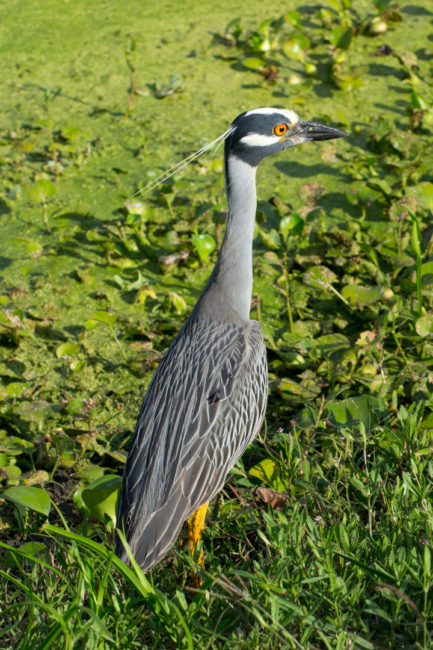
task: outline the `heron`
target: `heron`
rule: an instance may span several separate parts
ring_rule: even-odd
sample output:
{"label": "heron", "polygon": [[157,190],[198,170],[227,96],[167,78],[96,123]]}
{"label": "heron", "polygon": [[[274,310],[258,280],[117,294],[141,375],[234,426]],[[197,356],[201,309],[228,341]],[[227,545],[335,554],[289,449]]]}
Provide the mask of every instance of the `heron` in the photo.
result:
{"label": "heron", "polygon": [[[199,553],[198,564],[203,562],[201,541],[208,504],[224,486],[228,473],[260,430],[265,416],[268,393],[267,359],[265,343],[259,322],[250,319],[253,276],[252,250],[257,199],[256,194],[256,172],[258,165],[265,157],[306,142],[327,140],[347,135],[343,130],[321,123],[301,120],[294,111],[280,108],[259,108],[241,113],[223,135],[225,183],[228,209],[225,234],[216,262],[205,287],[188,318],[161,360],[144,397],[124,470],[117,514],[117,529],[122,530],[136,561],[145,573],[161,560],[176,540],[184,521],[188,520],[190,550]],[[128,555],[118,534],[115,553],[127,563]]]}

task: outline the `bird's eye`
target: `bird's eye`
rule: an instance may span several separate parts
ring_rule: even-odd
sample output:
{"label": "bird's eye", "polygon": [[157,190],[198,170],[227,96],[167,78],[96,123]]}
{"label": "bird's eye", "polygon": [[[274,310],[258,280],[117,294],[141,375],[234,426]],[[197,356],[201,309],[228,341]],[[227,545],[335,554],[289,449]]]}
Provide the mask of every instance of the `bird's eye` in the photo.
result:
{"label": "bird's eye", "polygon": [[285,134],[288,128],[286,123],[281,123],[277,125],[273,128],[274,135],[281,136]]}

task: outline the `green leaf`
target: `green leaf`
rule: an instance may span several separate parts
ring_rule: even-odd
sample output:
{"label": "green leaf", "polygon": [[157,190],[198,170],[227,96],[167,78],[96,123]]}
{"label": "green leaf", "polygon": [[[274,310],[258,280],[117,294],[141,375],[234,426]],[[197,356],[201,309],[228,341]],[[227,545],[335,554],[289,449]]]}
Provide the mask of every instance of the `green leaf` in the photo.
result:
{"label": "green leaf", "polygon": [[433,183],[423,182],[418,184],[418,189],[421,190],[421,201],[424,206],[432,212],[433,212]]}
{"label": "green leaf", "polygon": [[391,4],[392,0],[373,0],[373,3],[377,10],[381,13],[385,11],[390,4]]}
{"label": "green leaf", "polygon": [[269,52],[272,48],[271,42],[270,42],[269,38],[262,35],[258,33],[252,33],[252,44],[254,52],[263,53]]}
{"label": "green leaf", "polygon": [[47,546],[43,542],[33,541],[34,542],[29,542],[22,544],[19,548],[20,553],[28,556],[33,557],[39,555],[44,555],[48,556],[49,554]]}
{"label": "green leaf", "polygon": [[86,330],[90,330],[96,328],[98,325],[98,321],[93,319],[87,319],[85,322],[85,328]]}
{"label": "green leaf", "polygon": [[300,33],[296,33],[290,37],[283,43],[282,48],[284,55],[293,60],[304,62],[305,58],[305,53],[310,47],[310,41],[304,34]]}
{"label": "green leaf", "polygon": [[108,241],[108,237],[104,235],[101,234],[97,228],[89,230],[86,233],[86,237],[88,241],[95,242],[104,242]]}
{"label": "green leaf", "polygon": [[296,235],[301,235],[304,225],[304,221],[298,214],[294,213],[293,214],[285,216],[280,220],[279,226],[279,230],[285,239],[290,232]]}
{"label": "green leaf", "polygon": [[350,46],[352,40],[353,32],[351,28],[348,28],[343,25],[340,25],[332,30],[330,34],[329,39],[330,43],[336,47],[343,50],[347,50]]}
{"label": "green leaf", "polygon": [[116,518],[116,511],[118,496],[122,480],[118,475],[106,475],[96,480],[81,491],[81,498],[90,513],[104,524],[106,514],[115,524]]}
{"label": "green leaf", "polygon": [[423,429],[433,430],[433,412],[431,412],[422,420],[421,425],[420,424],[422,430]]}
{"label": "green leaf", "polygon": [[168,295],[171,304],[176,314],[181,315],[187,310],[187,304],[185,300],[181,296],[174,292],[169,292]]}
{"label": "green leaf", "polygon": [[74,414],[78,413],[83,410],[85,406],[85,402],[83,398],[79,397],[73,397],[69,402],[66,408],[66,411],[70,414]]}
{"label": "green leaf", "polygon": [[344,551],[348,552],[350,548],[349,538],[345,527],[344,524],[338,524],[338,528],[337,529],[340,542],[342,547],[343,547]]}
{"label": "green leaf", "polygon": [[384,179],[376,178],[372,178],[367,181],[368,187],[379,191],[383,193],[387,197],[392,196],[393,191],[389,184]]}
{"label": "green leaf", "polygon": [[330,28],[335,21],[336,17],[335,13],[334,12],[330,10],[325,8],[321,8],[318,12],[318,16],[323,25],[324,26],[328,29]]}
{"label": "green leaf", "polygon": [[[97,312],[93,312],[91,320],[95,320],[99,322],[101,322],[109,326],[110,326],[114,325],[117,319],[115,315],[105,311],[95,311]],[[87,328],[87,324],[86,323],[86,328]],[[89,329],[91,329],[91,327],[88,328]]]}
{"label": "green leaf", "polygon": [[426,544],[424,547],[424,552],[423,565],[425,578],[426,580],[430,579],[431,575],[431,553],[430,549]]}
{"label": "green leaf", "polygon": [[381,289],[378,287],[366,287],[359,285],[351,284],[345,286],[342,290],[342,295],[352,306],[363,307],[371,305],[379,301],[381,297]]}
{"label": "green leaf", "polygon": [[0,451],[3,451],[11,455],[16,456],[29,451],[33,447],[33,443],[29,441],[8,434],[0,430]]}
{"label": "green leaf", "polygon": [[335,82],[339,88],[345,91],[352,91],[362,86],[364,82],[362,77],[356,70],[354,74],[349,74],[335,73],[334,78]]}
{"label": "green leaf", "polygon": [[141,288],[144,282],[144,280],[141,274],[140,270],[138,270],[136,279],[130,282],[126,287],[128,291],[135,291]]}
{"label": "green leaf", "polygon": [[264,36],[266,36],[269,34],[269,30],[271,21],[270,19],[264,19],[260,24],[257,29],[258,33],[259,33]]}
{"label": "green leaf", "polygon": [[27,385],[21,382],[10,382],[4,389],[6,393],[9,397],[16,397],[20,396],[26,386]]}
{"label": "green leaf", "polygon": [[429,312],[416,320],[415,324],[415,328],[418,335],[422,337],[427,337],[433,335],[433,313]]}
{"label": "green leaf", "polygon": [[211,254],[215,250],[216,246],[215,239],[211,235],[205,234],[198,234],[192,236],[192,241],[195,249],[198,254],[201,261],[204,262]]}
{"label": "green leaf", "polygon": [[[84,513],[85,517],[89,517],[91,514],[90,510],[84,502],[82,496],[83,491],[85,488],[85,486],[79,486],[75,491],[73,495],[73,501],[78,510]],[[94,481],[95,480],[100,477],[94,477]]]}
{"label": "green leaf", "polygon": [[326,412],[331,423],[338,428],[347,428],[363,425],[366,431],[371,431],[374,426],[388,415],[388,411],[383,400],[369,395],[359,395],[342,400],[329,403],[326,406]]}
{"label": "green leaf", "polygon": [[410,209],[409,212],[412,221],[411,234],[412,247],[415,254],[417,258],[421,258],[422,251],[421,250],[421,233],[418,218]]}
{"label": "green leaf", "polygon": [[304,275],[304,282],[308,285],[316,288],[327,289],[331,284],[337,280],[336,274],[327,267],[322,265],[318,265],[310,268]]}
{"label": "green leaf", "polygon": [[50,181],[45,179],[40,179],[28,190],[28,194],[31,201],[36,202],[42,202],[46,201],[46,199],[54,196],[56,192],[56,188],[54,184]]}
{"label": "green leaf", "polygon": [[80,129],[75,126],[71,125],[67,125],[62,128],[61,132],[61,136],[66,140],[73,140],[80,136]]}
{"label": "green leaf", "polygon": [[31,241],[27,244],[26,248],[27,252],[28,253],[30,257],[35,258],[39,257],[41,254],[43,250],[43,248],[42,244],[36,241]]}
{"label": "green leaf", "polygon": [[53,404],[43,400],[36,400],[24,402],[20,405],[19,409],[20,415],[31,421],[40,424],[45,420],[50,418],[57,417],[62,408],[61,404]]}
{"label": "green leaf", "polygon": [[433,283],[433,261],[431,261],[424,263],[421,267],[421,271],[422,281],[423,285],[428,285]]}
{"label": "green leaf", "polygon": [[[89,462],[79,473],[80,478],[89,484],[94,481],[103,477],[104,473],[103,468],[98,465]],[[83,489],[86,487],[84,485]]]}
{"label": "green leaf", "polygon": [[279,384],[279,388],[282,398],[292,400],[297,397],[297,401],[312,399],[320,392],[320,388],[316,384],[312,383],[309,385],[303,385],[287,378],[282,378]]}
{"label": "green leaf", "polygon": [[142,276],[140,271],[138,270],[136,279],[130,282],[127,281],[117,274],[113,276],[113,279],[116,283],[122,290],[131,291],[135,291],[141,288],[144,284],[144,280]]}
{"label": "green leaf", "polygon": [[37,512],[45,516],[48,516],[51,508],[51,502],[50,498],[44,489],[37,487],[21,486],[7,488],[2,494],[3,498],[4,498],[18,506],[24,507]]}
{"label": "green leaf", "polygon": [[136,297],[136,301],[141,304],[145,303],[147,298],[151,298],[155,300],[157,296],[153,288],[148,285],[143,285],[139,290]]}
{"label": "green leaf", "polygon": [[282,479],[279,464],[274,459],[266,458],[249,470],[249,475],[260,480],[279,492],[286,491],[290,486]]}
{"label": "green leaf", "polygon": [[383,34],[388,30],[388,26],[385,20],[380,16],[376,16],[371,20],[368,31],[371,36],[377,36]]}
{"label": "green leaf", "polygon": [[339,556],[351,564],[355,565],[362,569],[365,573],[370,575],[381,580],[392,584],[395,580],[395,576],[375,564],[366,564],[352,557],[337,551],[334,551],[337,556]]}
{"label": "green leaf", "polygon": [[80,349],[80,345],[77,343],[71,342],[67,342],[60,345],[56,348],[56,355],[58,358],[71,357],[77,354]]}
{"label": "green leaf", "polygon": [[301,16],[299,12],[295,10],[289,10],[284,16],[284,18],[286,22],[295,27],[300,28],[301,26]]}
{"label": "green leaf", "polygon": [[[136,266],[136,262],[132,259],[124,257],[118,257],[112,261],[113,266],[115,266],[123,270],[123,269],[127,269],[132,268]],[[129,250],[135,252],[139,249],[135,246],[135,242],[134,241],[134,246],[130,246]]]}
{"label": "green leaf", "polygon": [[265,67],[266,65],[265,61],[256,57],[249,57],[244,59],[243,59],[241,63],[245,68],[255,70],[260,70],[260,69]]}
{"label": "green leaf", "polygon": [[125,290],[126,286],[127,286],[127,282],[117,274],[113,276],[113,280],[114,280],[121,290]]}
{"label": "green leaf", "polygon": [[17,482],[18,478],[20,477],[22,473],[20,468],[16,465],[14,464],[10,464],[2,468],[2,473],[6,478],[9,483]]}
{"label": "green leaf", "polygon": [[412,89],[411,96],[411,102],[413,107],[417,109],[424,110],[428,110],[429,106],[426,100],[414,89]]}
{"label": "green leaf", "polygon": [[361,480],[356,477],[352,476],[350,478],[349,476],[349,481],[363,496],[367,496],[368,492],[367,488]]}
{"label": "green leaf", "polygon": [[280,237],[278,233],[275,229],[272,229],[268,232],[259,227],[259,233],[263,243],[266,247],[272,250],[279,250],[282,246],[282,242]]}

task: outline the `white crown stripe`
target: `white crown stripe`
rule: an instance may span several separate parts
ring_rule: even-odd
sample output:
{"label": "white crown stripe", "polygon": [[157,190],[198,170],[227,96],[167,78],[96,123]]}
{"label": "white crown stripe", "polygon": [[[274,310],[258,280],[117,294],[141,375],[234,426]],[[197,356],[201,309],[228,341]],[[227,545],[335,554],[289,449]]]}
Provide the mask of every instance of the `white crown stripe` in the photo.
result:
{"label": "white crown stripe", "polygon": [[291,125],[295,124],[299,121],[299,117],[294,111],[286,109],[268,107],[266,108],[261,108],[252,110],[247,112],[246,115],[262,114],[265,115],[280,114],[284,116]]}

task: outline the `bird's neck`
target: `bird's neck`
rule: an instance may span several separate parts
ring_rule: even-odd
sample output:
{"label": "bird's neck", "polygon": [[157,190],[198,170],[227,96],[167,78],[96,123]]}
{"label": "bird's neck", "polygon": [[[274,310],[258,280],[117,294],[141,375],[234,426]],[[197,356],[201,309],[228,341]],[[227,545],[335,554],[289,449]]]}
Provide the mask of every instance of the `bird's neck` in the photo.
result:
{"label": "bird's neck", "polygon": [[213,319],[235,321],[248,321],[252,294],[253,275],[252,270],[252,248],[257,201],[256,194],[256,167],[251,166],[232,155],[228,155],[225,160],[226,172],[226,186],[228,206],[227,224],[224,238],[216,264],[197,306],[198,311]]}

